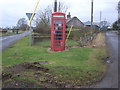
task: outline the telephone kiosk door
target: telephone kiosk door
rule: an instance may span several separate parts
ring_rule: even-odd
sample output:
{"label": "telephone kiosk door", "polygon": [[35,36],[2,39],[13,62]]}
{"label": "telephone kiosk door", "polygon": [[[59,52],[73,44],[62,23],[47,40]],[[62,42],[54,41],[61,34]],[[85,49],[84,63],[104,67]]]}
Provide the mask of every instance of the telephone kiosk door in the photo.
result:
{"label": "telephone kiosk door", "polygon": [[65,36],[66,27],[66,23],[65,14],[60,12],[54,12],[56,13],[52,13],[52,17],[51,30],[51,49],[54,51],[64,51],[65,49],[65,38],[66,34]]}

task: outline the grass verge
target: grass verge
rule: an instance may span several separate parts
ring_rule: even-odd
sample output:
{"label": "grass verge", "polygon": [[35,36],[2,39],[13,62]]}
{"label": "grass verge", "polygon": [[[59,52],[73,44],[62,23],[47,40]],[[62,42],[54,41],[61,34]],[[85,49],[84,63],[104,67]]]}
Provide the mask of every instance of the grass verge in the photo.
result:
{"label": "grass verge", "polygon": [[[1,36],[6,36],[13,35],[17,35],[17,33],[15,32],[9,32],[1,34],[0,35]],[[18,34],[25,32],[23,31],[19,31]]]}
{"label": "grass verge", "polygon": [[[39,85],[45,85],[46,81],[48,83],[52,82],[57,84],[55,85],[63,85],[63,87],[67,87],[67,85],[76,86],[82,86],[89,85],[101,79],[101,75],[105,72],[106,68],[106,65],[101,59],[106,57],[106,52],[105,48],[83,48],[79,47],[75,48],[68,48],[70,49],[62,52],[57,52],[51,53],[47,52],[47,49],[49,48],[45,48],[46,46],[48,47],[50,43],[50,41],[46,40],[48,41],[41,42],[39,43],[35,46],[30,47],[28,41],[28,37],[25,37],[23,38],[6,50],[4,51],[2,56],[3,60],[2,59],[3,66],[4,68],[14,66],[14,65],[26,62],[36,62],[47,61],[48,63],[42,65],[43,67],[48,68],[49,68],[49,71],[47,72],[42,72],[42,73],[39,78],[45,78],[45,80],[41,81],[40,80],[40,79],[35,82]],[[22,73],[23,77],[19,77],[17,78],[13,76],[13,79],[22,81],[21,80],[30,82],[28,81],[35,81],[35,74],[33,74],[40,71],[33,72],[32,74],[28,74],[32,72],[28,72],[27,70],[24,76]],[[73,46],[78,44],[74,41],[68,41],[67,44],[67,46]],[[51,78],[50,78],[47,76],[46,75],[48,74],[53,77]],[[31,75],[32,75],[32,79],[30,80]]]}

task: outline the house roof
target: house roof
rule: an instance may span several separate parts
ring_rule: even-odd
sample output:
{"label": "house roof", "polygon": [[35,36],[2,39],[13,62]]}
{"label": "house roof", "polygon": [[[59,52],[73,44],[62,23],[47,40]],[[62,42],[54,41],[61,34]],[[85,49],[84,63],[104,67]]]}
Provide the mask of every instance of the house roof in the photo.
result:
{"label": "house roof", "polygon": [[68,23],[74,19],[77,19],[78,20],[84,25],[83,21],[82,23],[76,16],[74,17],[70,18],[72,19],[68,19],[67,18],[66,23]]}

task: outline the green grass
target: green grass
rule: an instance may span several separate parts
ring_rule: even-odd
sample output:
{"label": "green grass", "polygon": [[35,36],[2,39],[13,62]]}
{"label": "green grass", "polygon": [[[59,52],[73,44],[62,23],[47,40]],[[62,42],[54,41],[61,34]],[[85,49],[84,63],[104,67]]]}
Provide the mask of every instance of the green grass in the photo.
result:
{"label": "green grass", "polygon": [[[1,34],[0,35],[1,36],[6,36],[13,35],[17,35],[17,33],[15,32],[9,32]],[[18,34],[25,32],[23,31],[19,31]]]}
{"label": "green grass", "polygon": [[[45,40],[47,41],[41,42],[39,43],[35,46],[30,47],[28,41],[29,40],[28,37],[24,37],[12,46],[3,52],[2,59],[3,67],[14,66],[12,65],[19,64],[25,62],[32,62],[43,61],[47,61],[50,63],[42,65],[50,69],[49,73],[56,77],[56,79],[59,83],[62,82],[70,83],[74,83],[77,85],[86,85],[91,83],[97,81],[106,69],[106,64],[101,61],[102,58],[106,57],[106,53],[104,49],[100,48],[80,48],[82,47],[75,48],[71,48],[67,50],[61,52],[57,52],[51,53],[47,52],[47,50],[48,48],[43,47],[46,46],[50,46],[50,41]],[[67,46],[76,45],[78,44],[74,41],[69,41],[68,39]]]}
{"label": "green grass", "polygon": [[12,35],[16,35],[16,33],[3,33],[5,34],[0,34],[0,36],[7,36]]}
{"label": "green grass", "polygon": [[[10,66],[16,64],[22,63],[22,62],[37,61],[44,60],[55,59],[57,54],[58,55],[57,59],[58,58],[62,59],[61,55],[63,55],[67,53],[68,52],[70,51],[58,52],[54,53],[54,56],[53,53],[49,53],[47,52],[47,48],[44,48],[44,46],[50,46],[50,41],[46,41],[38,43],[37,46],[29,46],[28,37],[24,37],[24,38],[20,40],[15,44],[13,45],[8,49],[4,51],[3,52],[3,56],[2,54],[3,62],[2,60],[3,66]],[[68,41],[68,44],[67,45],[75,45],[78,44],[74,41]],[[74,52],[74,48],[72,51]],[[68,56],[67,56],[68,58],[70,57]],[[63,57],[64,59],[64,56]]]}

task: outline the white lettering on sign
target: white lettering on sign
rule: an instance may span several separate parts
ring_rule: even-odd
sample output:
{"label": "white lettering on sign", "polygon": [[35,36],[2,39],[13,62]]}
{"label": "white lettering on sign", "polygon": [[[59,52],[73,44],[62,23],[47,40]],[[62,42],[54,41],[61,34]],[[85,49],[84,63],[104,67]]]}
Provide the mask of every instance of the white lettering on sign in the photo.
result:
{"label": "white lettering on sign", "polygon": [[65,17],[62,15],[55,15],[52,17]]}

